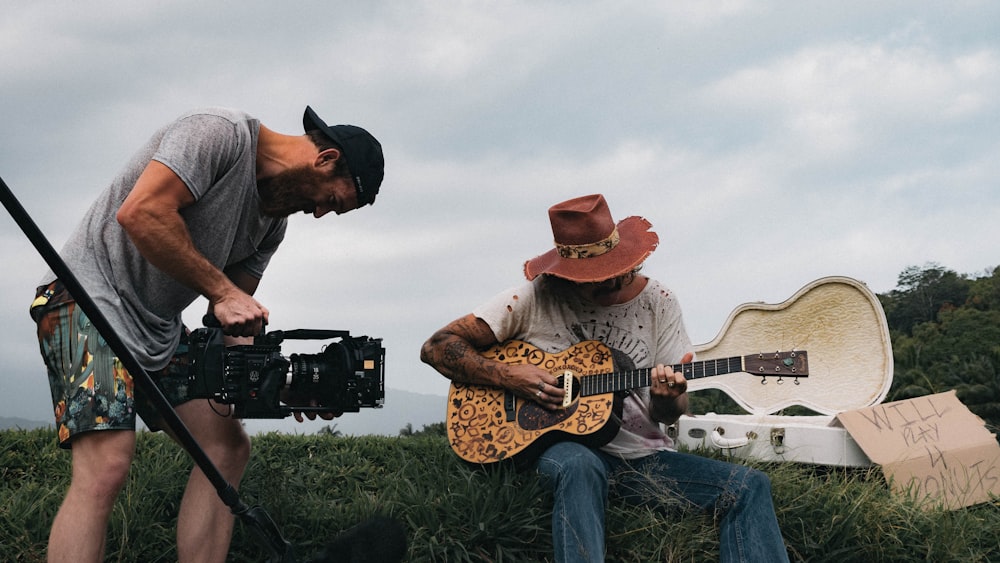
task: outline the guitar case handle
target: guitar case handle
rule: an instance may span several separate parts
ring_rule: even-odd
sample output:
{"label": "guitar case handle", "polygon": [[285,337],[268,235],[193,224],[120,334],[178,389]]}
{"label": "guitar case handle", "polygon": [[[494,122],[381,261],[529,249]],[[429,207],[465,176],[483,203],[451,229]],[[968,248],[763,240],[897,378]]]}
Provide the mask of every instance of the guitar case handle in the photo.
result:
{"label": "guitar case handle", "polygon": [[751,440],[745,436],[734,438],[724,438],[718,428],[716,428],[711,435],[712,444],[719,449],[736,449],[748,445]]}

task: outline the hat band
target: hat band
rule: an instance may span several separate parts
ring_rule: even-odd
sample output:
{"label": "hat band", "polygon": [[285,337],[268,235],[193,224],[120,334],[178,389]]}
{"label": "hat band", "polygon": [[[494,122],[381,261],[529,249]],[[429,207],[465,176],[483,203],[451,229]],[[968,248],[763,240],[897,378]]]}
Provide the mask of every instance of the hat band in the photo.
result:
{"label": "hat band", "polygon": [[610,251],[616,247],[620,239],[617,226],[608,237],[594,243],[575,245],[560,244],[556,241],[555,246],[560,257],[570,259],[576,259],[594,257],[602,255]]}

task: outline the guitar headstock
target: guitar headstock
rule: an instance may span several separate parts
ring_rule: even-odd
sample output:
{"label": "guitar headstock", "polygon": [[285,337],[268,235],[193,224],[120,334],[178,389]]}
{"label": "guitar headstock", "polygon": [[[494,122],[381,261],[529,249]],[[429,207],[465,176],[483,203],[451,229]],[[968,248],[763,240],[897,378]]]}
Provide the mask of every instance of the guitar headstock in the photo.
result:
{"label": "guitar headstock", "polygon": [[765,376],[808,377],[808,363],[806,351],[779,352],[764,352],[743,357],[745,372],[754,375]]}

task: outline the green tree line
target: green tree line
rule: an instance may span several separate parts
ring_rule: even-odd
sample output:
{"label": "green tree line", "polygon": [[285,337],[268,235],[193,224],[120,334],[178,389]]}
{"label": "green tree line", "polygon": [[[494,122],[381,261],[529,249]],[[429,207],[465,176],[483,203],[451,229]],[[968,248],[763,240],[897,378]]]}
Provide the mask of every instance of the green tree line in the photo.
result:
{"label": "green tree line", "polygon": [[992,432],[1000,428],[1000,267],[993,267],[978,275],[959,274],[933,262],[920,267],[911,266],[899,274],[896,289],[877,295],[884,309],[891,337],[894,360],[894,378],[887,401],[900,400],[952,390],[969,409],[983,419]]}

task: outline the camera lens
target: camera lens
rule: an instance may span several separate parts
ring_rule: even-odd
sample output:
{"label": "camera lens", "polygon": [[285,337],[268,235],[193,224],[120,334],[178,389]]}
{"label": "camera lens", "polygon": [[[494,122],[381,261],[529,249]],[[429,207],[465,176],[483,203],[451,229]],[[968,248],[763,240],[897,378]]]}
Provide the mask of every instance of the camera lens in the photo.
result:
{"label": "camera lens", "polygon": [[290,355],[291,369],[291,379],[289,388],[292,392],[317,399],[320,403],[325,404],[337,398],[340,386],[349,372],[349,359],[344,349],[336,344],[331,344],[319,354],[294,354]]}

